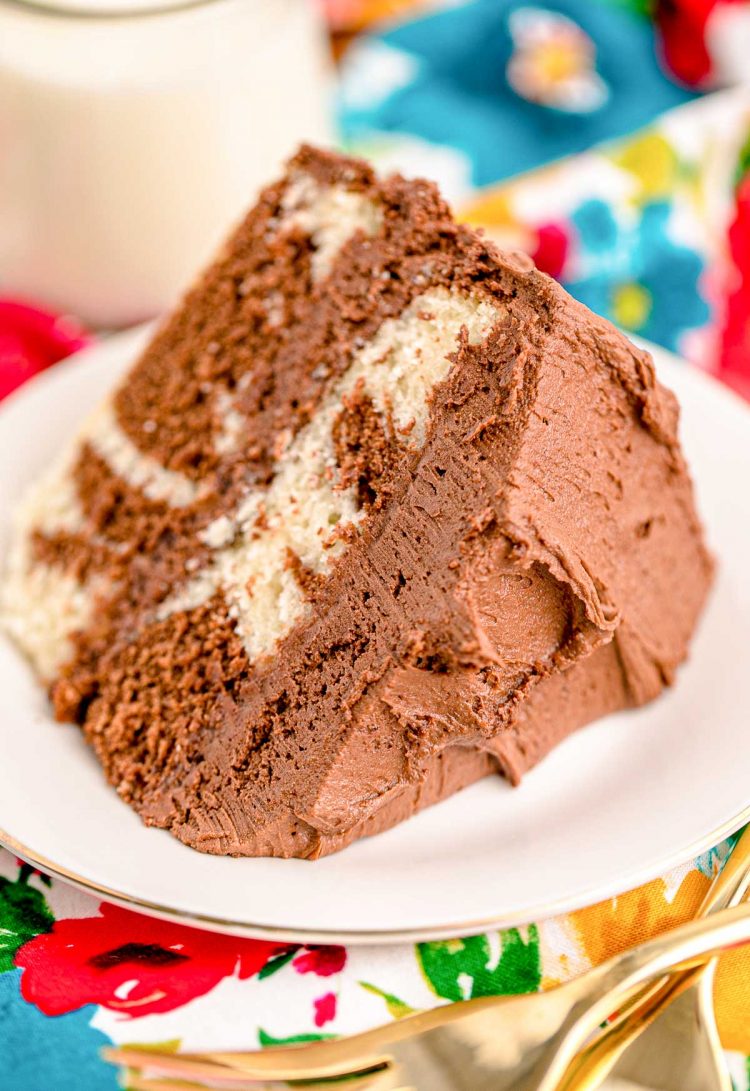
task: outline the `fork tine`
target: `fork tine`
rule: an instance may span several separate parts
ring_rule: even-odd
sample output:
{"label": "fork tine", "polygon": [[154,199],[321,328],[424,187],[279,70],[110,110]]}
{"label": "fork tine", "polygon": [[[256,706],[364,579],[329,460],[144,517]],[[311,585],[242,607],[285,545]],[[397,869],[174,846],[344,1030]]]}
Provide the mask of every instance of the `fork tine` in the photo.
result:
{"label": "fork tine", "polygon": [[283,1051],[284,1057],[281,1065],[273,1056],[275,1049],[247,1054],[177,1054],[125,1047],[103,1049],[103,1055],[109,1062],[144,1069],[156,1068],[177,1075],[186,1074],[229,1084],[242,1080],[289,1082],[314,1079],[321,1080],[338,1078],[343,1076],[372,1075],[389,1067],[390,1057],[385,1053],[349,1058],[337,1062],[319,1063],[316,1055],[303,1048]]}
{"label": "fork tine", "polygon": [[236,1063],[227,1061],[228,1069],[251,1079],[271,1079],[282,1082],[291,1082],[314,1079],[321,1081],[357,1076],[370,1077],[387,1070],[391,1065],[392,1057],[388,1054],[380,1054],[376,1056],[365,1056],[335,1063],[321,1064],[311,1057],[301,1058],[298,1063],[277,1064],[263,1064],[263,1054],[252,1054]]}
{"label": "fork tine", "polygon": [[[128,1091],[208,1091],[207,1085],[203,1082],[197,1083],[187,1079],[153,1076],[147,1076],[130,1068],[127,1074],[127,1083]],[[402,1086],[391,1088],[379,1082],[374,1084],[372,1078],[355,1079],[346,1082],[346,1091],[418,1091],[413,1086]],[[336,1078],[332,1081],[304,1081],[282,1084],[287,1089],[299,1088],[305,1091],[331,1091],[334,1082],[339,1085],[340,1078]],[[253,1080],[243,1079],[241,1083],[235,1085],[238,1091],[279,1091],[282,1086],[278,1081],[258,1083]],[[385,1069],[379,1075],[385,1075]]]}
{"label": "fork tine", "polygon": [[[140,1070],[155,1070],[178,1077],[187,1077],[226,1084],[230,1088],[245,1085],[254,1080],[252,1076],[226,1066],[206,1062],[201,1059],[184,1054],[164,1053],[154,1050],[119,1047],[110,1047],[102,1050],[103,1058],[113,1064]],[[263,1082],[268,1083],[268,1075],[262,1075]]]}
{"label": "fork tine", "polygon": [[[581,986],[575,982],[546,993],[516,996],[479,998],[446,1007],[426,1010],[396,1021],[350,1036],[303,1045],[282,1046],[252,1051],[160,1055],[159,1068],[178,1075],[186,1071],[178,1066],[184,1060],[215,1067],[206,1068],[201,1075],[226,1083],[240,1074],[257,1081],[286,1081],[334,1078],[362,1074],[387,1067],[396,1044],[418,1036],[427,1031],[490,1009],[499,1014],[502,1010],[502,1020],[508,1036],[515,1037],[519,1027],[537,1026],[531,1015],[538,1015],[540,1003],[547,1011],[551,1004],[568,1012],[572,992],[577,996]],[[121,1047],[107,1051],[106,1055],[112,1061],[140,1068],[156,1068],[154,1051]],[[554,1024],[559,1025],[560,1017],[556,1014]],[[198,1069],[191,1069],[189,1075],[198,1074]]]}
{"label": "fork tine", "polygon": [[[180,1079],[168,1079],[149,1077],[145,1077],[141,1074],[135,1074],[129,1073],[127,1080],[128,1091],[206,1091],[206,1085]],[[263,1089],[257,1084],[255,1091],[263,1091]]]}
{"label": "fork tine", "polygon": [[513,1011],[517,1020],[532,1007],[537,1008],[540,993],[520,996],[481,998],[418,1012],[404,1018],[352,1035],[326,1041],[317,1041],[309,1044],[274,1047],[261,1050],[234,1052],[206,1052],[200,1057],[258,1077],[292,1080],[304,1075],[320,1078],[362,1072],[389,1064],[391,1051],[398,1042],[415,1038],[425,1031],[443,1026],[451,1017],[462,1021],[467,1015],[487,1009]]}
{"label": "fork tine", "polygon": [[[128,1091],[210,1091],[208,1085],[187,1080],[159,1077],[145,1076],[141,1073],[135,1073],[131,1070],[127,1077],[127,1085]],[[260,1084],[247,1081],[237,1087],[241,1089],[247,1089],[247,1091],[279,1091],[280,1084],[276,1083],[272,1084],[266,1083]],[[317,1084],[305,1084],[305,1091],[316,1091]]]}

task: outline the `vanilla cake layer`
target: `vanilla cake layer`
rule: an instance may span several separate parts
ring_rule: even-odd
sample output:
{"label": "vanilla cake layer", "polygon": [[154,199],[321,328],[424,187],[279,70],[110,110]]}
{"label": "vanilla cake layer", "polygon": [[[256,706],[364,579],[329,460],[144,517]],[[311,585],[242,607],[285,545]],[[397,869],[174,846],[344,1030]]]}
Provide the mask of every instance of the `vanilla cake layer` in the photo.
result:
{"label": "vanilla cake layer", "polygon": [[68,451],[20,507],[0,599],[4,623],[49,687],[58,717],[77,719],[118,792],[145,817],[205,852],[315,856],[377,831],[493,770],[515,781],[563,735],[598,715],[651,699],[673,678],[704,600],[711,571],[677,439],[674,399],[655,382],[649,359],[518,256],[501,255],[472,231],[456,226],[432,185],[395,178],[380,181],[360,162],[304,148],[258,204],[109,400],[85,423]]}

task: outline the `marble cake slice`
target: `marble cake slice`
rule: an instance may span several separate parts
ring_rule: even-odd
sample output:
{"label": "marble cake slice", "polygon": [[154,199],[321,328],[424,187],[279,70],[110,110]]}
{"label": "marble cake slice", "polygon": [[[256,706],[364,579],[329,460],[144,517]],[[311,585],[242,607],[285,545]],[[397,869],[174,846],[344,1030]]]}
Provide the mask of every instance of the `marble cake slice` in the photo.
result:
{"label": "marble cake slice", "polygon": [[649,702],[674,679],[706,596],[712,571],[678,439],[676,400],[656,382],[650,358],[517,254],[501,253],[477,233],[457,224],[432,184],[395,177],[379,181],[365,163],[304,147],[261,199],[109,399],[84,425],[65,455],[21,505],[2,592],[3,622],[47,684],[58,718],[77,720],[115,789],[146,820],[202,851],[224,854],[316,857],[386,828],[484,775],[501,772],[514,783],[565,734],[604,713]]}

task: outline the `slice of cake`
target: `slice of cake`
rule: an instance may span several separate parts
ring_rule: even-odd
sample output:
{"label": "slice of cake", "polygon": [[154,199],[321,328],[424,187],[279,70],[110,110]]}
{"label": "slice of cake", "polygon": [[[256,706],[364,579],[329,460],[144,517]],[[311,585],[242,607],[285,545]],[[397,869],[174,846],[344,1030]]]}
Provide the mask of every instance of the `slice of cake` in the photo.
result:
{"label": "slice of cake", "polygon": [[603,713],[648,702],[673,680],[706,596],[712,572],[676,433],[676,400],[655,381],[650,358],[518,255],[501,253],[474,232],[456,224],[432,184],[395,177],[380,182],[363,163],[304,147],[270,188],[108,401],[85,423],[68,453],[23,504],[2,593],[5,624],[48,685],[58,719],[78,721],[112,784],[148,823],[166,828],[191,846],[212,853],[316,857],[384,829],[482,776],[499,772],[514,782],[566,734]]}

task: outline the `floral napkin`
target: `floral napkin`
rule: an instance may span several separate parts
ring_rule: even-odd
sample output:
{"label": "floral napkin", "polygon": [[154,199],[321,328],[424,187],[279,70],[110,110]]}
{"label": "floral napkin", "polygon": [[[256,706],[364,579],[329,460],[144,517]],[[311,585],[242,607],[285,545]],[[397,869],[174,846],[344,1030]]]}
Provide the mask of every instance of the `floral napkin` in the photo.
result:
{"label": "floral napkin", "polygon": [[[0,851],[0,1085],[14,1091],[113,1091],[118,1086],[115,1071],[99,1059],[99,1049],[110,1044],[152,1044],[168,1050],[237,1050],[348,1034],[445,1002],[496,994],[517,994],[549,988],[624,949],[692,917],[731,848],[731,840],[645,886],[578,912],[504,931],[447,941],[374,947],[290,946],[224,936],[154,919],[98,901],[39,873]],[[717,1017],[737,1090],[750,1088],[750,955],[744,949],[721,958],[716,984]]]}
{"label": "floral napkin", "polygon": [[[741,88],[711,89],[737,83],[750,48],[750,6],[731,0],[674,0],[660,5],[641,0],[465,0],[324,0],[343,52],[338,106],[343,145],[374,158],[379,166],[435,176],[466,218],[507,246],[523,249],[581,300],[627,329],[674,350],[750,396],[750,101]],[[116,1072],[98,1058],[103,1045],[153,1043],[172,1050],[237,1049],[351,1033],[419,1009],[473,996],[527,992],[551,986],[691,916],[732,848],[731,840],[639,889],[571,914],[504,931],[445,942],[378,947],[290,946],[222,936],[151,918],[101,902],[40,874],[0,849],[0,1085],[14,1091],[98,1091],[118,1087]],[[79,324],[15,301],[0,303],[0,397],[87,340]],[[737,1091],[750,1089],[750,951],[724,955],[716,980],[717,1015]],[[389,20],[351,38],[383,15]]]}

